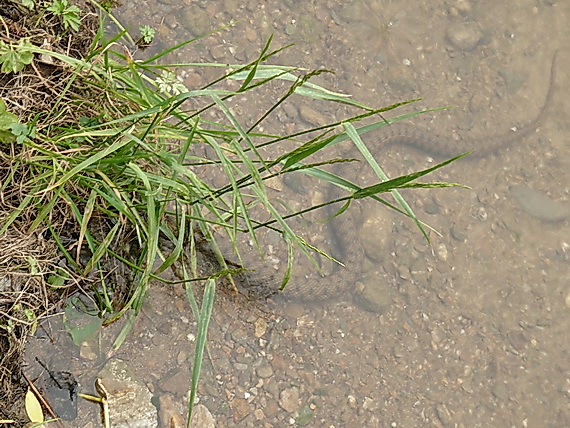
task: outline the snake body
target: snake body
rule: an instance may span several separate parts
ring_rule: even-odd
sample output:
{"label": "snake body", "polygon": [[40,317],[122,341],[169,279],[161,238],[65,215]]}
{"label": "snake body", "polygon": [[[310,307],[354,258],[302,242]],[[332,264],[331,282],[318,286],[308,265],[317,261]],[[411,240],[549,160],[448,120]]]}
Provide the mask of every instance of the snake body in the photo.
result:
{"label": "snake body", "polygon": [[[473,153],[462,159],[471,160],[480,159],[507,148],[517,141],[521,141],[536,131],[545,121],[548,115],[548,109],[555,92],[556,52],[551,62],[548,89],[541,108],[535,118],[515,131],[511,130],[507,133],[486,139],[484,145],[477,144],[479,139],[467,139],[459,141],[435,139],[406,128],[391,125],[385,128],[388,134],[383,140],[379,147],[386,148],[390,146],[404,146],[412,148],[438,158],[448,158],[475,149]],[[355,222],[346,212],[334,219],[331,225],[333,237],[339,248],[341,254],[337,256],[346,267],[338,266],[333,273],[322,277],[295,280],[288,284],[283,292],[286,299],[305,301],[320,301],[327,300],[344,293],[353,288],[356,280],[359,276],[364,258],[364,249],[359,238]],[[345,176],[350,176],[349,167],[344,166],[338,175]],[[332,199],[339,195],[329,195]]]}

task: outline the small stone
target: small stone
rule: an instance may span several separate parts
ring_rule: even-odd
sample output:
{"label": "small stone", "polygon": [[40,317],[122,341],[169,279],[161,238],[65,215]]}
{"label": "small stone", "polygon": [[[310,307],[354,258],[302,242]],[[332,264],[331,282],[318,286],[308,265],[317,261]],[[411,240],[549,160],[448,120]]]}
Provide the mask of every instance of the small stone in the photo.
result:
{"label": "small stone", "polygon": [[184,79],[184,85],[190,90],[198,88],[202,86],[203,86],[203,79],[201,75],[197,73],[193,72],[191,72],[186,75]]}
{"label": "small stone", "polygon": [[254,336],[257,338],[259,338],[266,334],[267,328],[267,322],[262,318],[258,318],[255,322],[255,329]]}
{"label": "small stone", "polygon": [[247,332],[243,329],[241,328],[237,328],[231,333],[232,337],[233,340],[238,344],[244,343],[248,338]]}
{"label": "small stone", "polygon": [[207,12],[199,7],[189,7],[183,8],[182,19],[181,24],[194,36],[198,36],[203,35],[209,31],[210,27],[210,17]]}
{"label": "small stone", "polygon": [[188,369],[184,369],[176,369],[169,371],[166,375],[162,377],[159,382],[159,386],[163,391],[172,393],[173,395],[177,395],[182,396],[186,394],[188,389],[188,385],[190,385],[190,373]]}
{"label": "small stone", "polygon": [[360,227],[359,234],[361,238],[362,245],[365,249],[367,256],[374,261],[382,263],[388,253],[389,241],[392,236],[393,222],[393,218],[389,210],[379,204],[375,204],[367,206],[363,214],[365,218]]}
{"label": "small stone", "polygon": [[460,229],[455,226],[454,225],[451,229],[451,234],[452,238],[456,240],[456,241],[463,242],[466,240],[466,235],[464,231]]}
{"label": "small stone", "polygon": [[467,51],[473,50],[480,42],[482,38],[482,33],[477,24],[473,22],[458,22],[450,26],[447,31],[446,34],[448,41],[456,48],[460,50]]}
{"label": "small stone", "polygon": [[213,417],[208,408],[205,405],[199,404],[194,407],[191,420],[190,426],[194,427],[207,428],[215,428],[216,426],[215,421]]}
{"label": "small stone", "polygon": [[272,377],[274,373],[273,369],[268,363],[257,368],[256,372],[259,377],[262,378],[267,378]]}
{"label": "small stone", "polygon": [[257,409],[254,411],[254,415],[257,421],[262,420],[265,418],[265,415],[262,409]]}
{"label": "small stone", "polygon": [[188,358],[188,352],[184,350],[181,350],[178,354],[176,360],[177,360],[177,364],[180,366],[186,362]]}
{"label": "small stone", "polygon": [[432,201],[427,201],[424,206],[424,210],[427,214],[432,215],[437,215],[441,213],[441,209],[440,207],[435,201],[431,200]]}
{"label": "small stone", "polygon": [[503,79],[507,88],[507,91],[512,94],[516,93],[526,82],[526,78],[523,74],[519,73],[509,70],[500,70],[498,73]]}
{"label": "small stone", "polygon": [[279,405],[286,411],[291,413],[295,412],[298,408],[300,404],[300,400],[299,389],[295,387],[291,387],[293,388],[288,388],[284,390],[280,393]]}
{"label": "small stone", "polygon": [[523,211],[532,217],[548,222],[558,222],[570,218],[570,206],[553,200],[545,192],[523,185],[515,185],[508,188],[511,195],[515,200]]}
{"label": "small stone", "polygon": [[172,428],[181,428],[185,426],[183,418],[180,412],[177,407],[176,402],[170,394],[162,394],[158,397],[159,409],[159,416],[160,426]]}
{"label": "small stone", "polygon": [[295,420],[296,424],[301,427],[309,425],[315,418],[315,412],[308,406],[304,406],[299,409],[297,418]]}
{"label": "small stone", "polygon": [[227,54],[227,50],[225,46],[221,44],[216,46],[215,46],[210,49],[210,53],[213,59],[217,61],[219,61],[223,59],[226,55]]}
{"label": "small stone", "polygon": [[353,409],[355,409],[357,406],[357,402],[356,398],[352,395],[349,395],[347,398],[347,402],[349,407]]}
{"label": "small stone", "polygon": [[91,342],[83,342],[80,347],[80,357],[84,360],[92,361],[96,360],[98,356],[96,352],[93,351]]}
{"label": "small stone", "polygon": [[492,391],[493,395],[497,398],[501,400],[504,400],[507,396],[508,393],[505,384],[501,382],[499,382],[493,387]]}
{"label": "small stone", "polygon": [[378,403],[371,398],[369,397],[365,397],[363,403],[362,407],[363,409],[373,413],[377,411],[379,407]]}
{"label": "small stone", "polygon": [[240,421],[247,416],[250,412],[250,407],[245,399],[235,398],[231,401],[230,406],[234,413],[234,420]]}
{"label": "small stone", "polygon": [[127,363],[120,359],[112,358],[107,363],[98,375],[96,387],[101,396],[106,396],[110,412],[111,426],[118,428],[125,428],[137,426],[141,427],[146,426],[157,426],[158,422],[158,416],[156,407],[151,403],[152,395],[144,383],[137,377],[132,369]]}
{"label": "small stone", "polygon": [[448,256],[449,256],[447,248],[445,244],[444,243],[440,243],[437,248],[437,254],[440,261],[445,262],[448,260]]}
{"label": "small stone", "polygon": [[324,115],[308,106],[304,105],[299,108],[300,117],[308,123],[315,126],[326,126],[330,121]]}
{"label": "small stone", "polygon": [[243,363],[236,362],[235,364],[234,362],[234,368],[239,371],[244,371],[248,369],[248,365]]}
{"label": "small stone", "polygon": [[438,418],[445,427],[449,426],[453,426],[452,423],[452,416],[450,412],[444,404],[443,404],[436,406],[436,413]]}
{"label": "small stone", "polygon": [[373,278],[370,277],[363,279],[360,292],[354,295],[353,299],[355,304],[359,307],[369,312],[377,313],[381,314],[386,312],[392,305],[392,301],[390,287],[384,282],[383,278],[377,277]]}

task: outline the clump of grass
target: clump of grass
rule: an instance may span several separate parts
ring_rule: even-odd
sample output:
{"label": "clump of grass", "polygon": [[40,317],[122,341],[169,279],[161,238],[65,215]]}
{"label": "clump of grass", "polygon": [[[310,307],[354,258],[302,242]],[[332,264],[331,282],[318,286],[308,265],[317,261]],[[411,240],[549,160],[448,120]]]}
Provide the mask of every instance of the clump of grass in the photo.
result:
{"label": "clump of grass", "polygon": [[[0,235],[16,228],[28,234],[41,233],[56,244],[65,260],[51,275],[52,286],[76,278],[91,278],[92,294],[106,325],[127,314],[127,324],[113,345],[118,348],[123,342],[141,308],[151,280],[176,263],[181,266],[191,308],[199,323],[188,419],[191,415],[218,277],[241,270],[228,267],[214,237],[213,228],[222,230],[235,247],[239,234],[248,234],[261,253],[256,233],[263,227],[278,231],[291,250],[296,248],[311,259],[315,250],[291,228],[289,219],[333,202],[344,202],[343,213],[355,199],[372,198],[387,204],[379,194],[393,192],[403,214],[412,218],[427,238],[421,223],[396,190],[402,188],[444,187],[449,183],[419,183],[415,180],[453,160],[410,175],[389,179],[381,170],[361,138],[365,133],[409,117],[410,113],[385,120],[383,114],[409,102],[378,108],[368,107],[310,82],[311,78],[323,72],[267,64],[282,49],[272,50],[270,39],[256,60],[244,65],[198,64],[159,64],[166,56],[194,39],[143,60],[135,60],[127,50],[128,34],[124,30],[108,40],[101,24],[88,51],[80,58],[34,45],[26,46],[26,52],[50,57],[67,70],[64,87],[46,111],[11,113],[17,101],[8,99],[2,117],[12,123],[0,130],[2,185]],[[255,130],[289,98],[299,96],[350,105],[361,112],[342,121],[288,135],[271,134]],[[296,171],[304,173],[346,189],[346,196],[284,216],[268,195],[266,181],[274,177]],[[379,177],[377,184],[363,188],[322,168],[339,160],[312,162],[310,156],[350,139]],[[289,85],[253,126],[245,127],[229,106],[234,98],[249,94],[253,99],[258,88],[281,80]],[[223,269],[207,280],[201,309],[190,285],[200,278],[194,255],[199,240],[207,240]],[[200,89],[186,89],[172,74],[183,67],[216,67],[228,70],[223,76]],[[117,264],[128,267],[131,281],[119,288],[104,272]],[[276,157],[263,156],[260,148],[284,143],[294,144],[296,148]],[[214,186],[207,178],[209,169],[222,169],[226,183]],[[272,220],[262,220],[253,214],[255,206],[262,206]],[[213,109],[223,118],[223,123],[214,123],[204,118]],[[281,286],[285,286],[295,263],[291,256]],[[199,153],[205,146],[208,156]],[[339,124],[343,130],[333,132]]]}

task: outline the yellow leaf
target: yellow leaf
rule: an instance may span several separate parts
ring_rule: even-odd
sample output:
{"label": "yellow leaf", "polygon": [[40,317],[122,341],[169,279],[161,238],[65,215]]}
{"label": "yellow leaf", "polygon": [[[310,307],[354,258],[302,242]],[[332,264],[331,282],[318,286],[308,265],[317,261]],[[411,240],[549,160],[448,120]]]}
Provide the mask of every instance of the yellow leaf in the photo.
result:
{"label": "yellow leaf", "polygon": [[28,389],[25,400],[25,406],[27,414],[31,422],[36,423],[44,423],[44,417],[43,413],[42,408],[35,394],[29,389]]}

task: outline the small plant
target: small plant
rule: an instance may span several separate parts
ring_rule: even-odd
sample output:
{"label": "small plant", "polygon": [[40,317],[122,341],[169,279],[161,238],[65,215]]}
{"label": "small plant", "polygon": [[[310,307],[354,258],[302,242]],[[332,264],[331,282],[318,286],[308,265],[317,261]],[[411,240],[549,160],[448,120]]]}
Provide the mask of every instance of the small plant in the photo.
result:
{"label": "small plant", "polygon": [[149,46],[152,42],[154,39],[156,33],[155,29],[147,25],[141,25],[143,26],[139,26],[139,29],[141,36],[136,43],[139,48],[145,48]]}
{"label": "small plant", "polygon": [[175,73],[164,69],[160,76],[156,78],[156,83],[158,87],[159,91],[169,95],[178,95],[182,93],[187,92],[187,88],[179,81]]}
{"label": "small plant", "polygon": [[79,28],[80,23],[79,16],[80,10],[77,6],[73,5],[69,6],[68,0],[53,0],[53,2],[46,10],[53,13],[55,15],[61,17],[65,29],[70,27],[76,32]]}
{"label": "small plant", "polygon": [[25,66],[30,64],[33,60],[34,56],[30,49],[34,47],[27,39],[20,39],[18,45],[7,44],[0,40],[0,62],[2,66],[0,70],[3,73],[16,73],[22,70]]}
{"label": "small plant", "polygon": [[12,133],[16,138],[17,143],[21,144],[25,141],[29,140],[31,138],[35,138],[36,135],[34,126],[31,127],[25,124],[15,123],[9,127]]}
{"label": "small plant", "polygon": [[34,1],[32,0],[21,0],[21,5],[31,10],[34,9],[35,5]]}
{"label": "small plant", "polygon": [[5,103],[1,98],[0,101],[0,141],[13,139],[12,126],[19,123],[17,116],[7,111]]}

